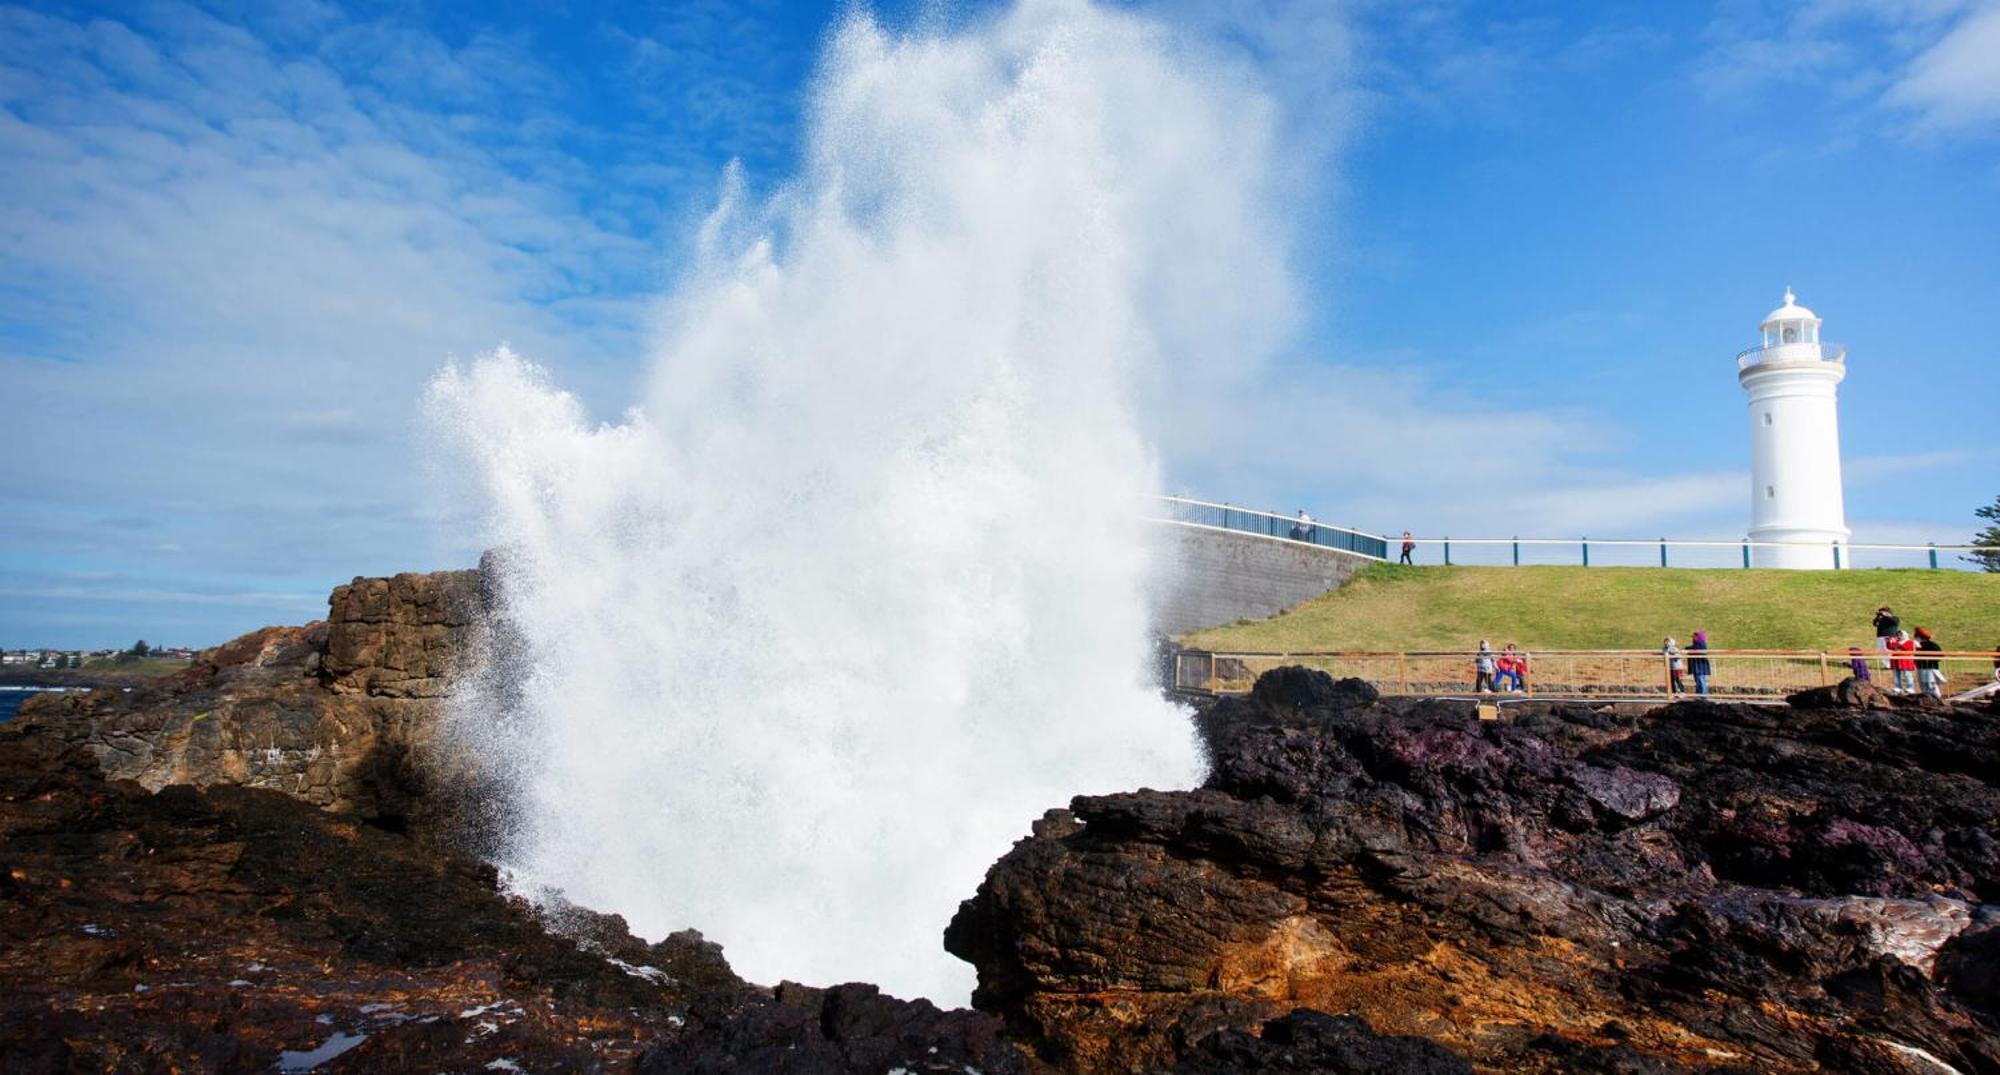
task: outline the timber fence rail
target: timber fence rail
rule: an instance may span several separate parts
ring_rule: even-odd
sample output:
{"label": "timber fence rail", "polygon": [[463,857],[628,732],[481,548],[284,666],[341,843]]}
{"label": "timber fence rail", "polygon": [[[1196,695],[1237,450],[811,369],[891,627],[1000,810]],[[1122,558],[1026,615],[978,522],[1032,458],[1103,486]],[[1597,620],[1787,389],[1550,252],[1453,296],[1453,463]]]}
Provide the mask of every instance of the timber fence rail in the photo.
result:
{"label": "timber fence rail", "polygon": [[[1772,542],[1747,540],[1644,538],[1468,538],[1446,537],[1412,537],[1416,562],[1452,566],[1600,566],[1726,568],[1752,568],[1755,550],[1805,550],[1829,568],[1910,568],[1979,570],[1972,558],[1982,554],[2000,557],[2000,546],[1944,543],[1909,544]],[[1161,496],[1152,521],[1205,529],[1223,530],[1339,550],[1379,561],[1398,558],[1403,539],[1295,516],[1180,496]]]}
{"label": "timber fence rail", "polygon": [[[1372,652],[1216,652],[1185,650],[1175,653],[1174,684],[1179,689],[1221,694],[1247,692],[1262,673],[1290,664],[1318,669],[1338,678],[1354,677],[1367,681],[1385,695],[1474,696],[1477,653],[1469,651]],[[1684,664],[1703,658],[1709,662],[1708,696],[1719,699],[1775,701],[1802,690],[1838,683],[1853,674],[1852,661],[1861,660],[1873,682],[1887,690],[1896,686],[1890,655],[1864,646],[1858,650],[1728,650],[1684,651],[1676,658]],[[1538,697],[1604,699],[1662,699],[1674,694],[1670,659],[1658,649],[1639,650],[1540,650],[1523,652],[1528,664],[1521,690],[1485,692],[1495,697]],[[1989,651],[1949,651],[1908,654],[1902,661],[1935,662],[1945,675],[1946,697],[1992,682],[2000,654]],[[1687,694],[1695,692],[1695,676],[1685,670],[1681,678]],[[1498,661],[1502,651],[1487,654]]]}

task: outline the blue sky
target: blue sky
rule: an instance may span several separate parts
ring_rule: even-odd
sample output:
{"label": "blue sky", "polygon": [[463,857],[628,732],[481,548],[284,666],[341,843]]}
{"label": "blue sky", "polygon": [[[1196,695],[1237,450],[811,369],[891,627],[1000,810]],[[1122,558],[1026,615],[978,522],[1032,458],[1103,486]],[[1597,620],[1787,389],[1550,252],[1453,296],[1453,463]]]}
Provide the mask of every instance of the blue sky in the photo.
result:
{"label": "blue sky", "polygon": [[[216,642],[250,627],[322,615],[327,588],[351,576],[464,564],[473,553],[466,521],[441,508],[417,411],[423,385],[443,362],[507,343],[547,365],[608,419],[635,396],[658,306],[730,159],[763,191],[788,175],[817,48],[839,4],[292,3],[0,5],[0,646]],[[1815,0],[1657,4],[1168,0],[1133,4],[1212,56],[1251,70],[1280,108],[1290,265],[1306,298],[1277,365],[1221,398],[1211,424],[1162,438],[1169,487],[1392,531],[1737,537],[1746,524],[1746,420],[1731,360],[1789,284],[1852,352],[1842,401],[1850,519],[1858,540],[1958,540],[2000,488],[1990,319],[2000,287],[2000,4],[1967,0]],[[892,27],[978,20],[983,6],[876,5]]]}

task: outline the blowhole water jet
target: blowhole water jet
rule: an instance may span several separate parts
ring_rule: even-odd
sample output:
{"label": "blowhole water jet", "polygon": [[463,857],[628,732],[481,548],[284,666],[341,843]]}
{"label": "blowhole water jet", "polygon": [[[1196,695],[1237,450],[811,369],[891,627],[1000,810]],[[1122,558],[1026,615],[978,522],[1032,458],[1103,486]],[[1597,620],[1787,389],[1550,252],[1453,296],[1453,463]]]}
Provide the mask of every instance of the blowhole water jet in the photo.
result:
{"label": "blowhole water jet", "polygon": [[527,361],[502,350],[435,379],[431,413],[475,471],[501,560],[497,617],[515,646],[460,689],[448,731],[488,760],[506,791],[510,830],[498,855],[517,885],[625,916],[645,936],[692,926],[723,943],[735,968],[751,980],[873,981],[893,992],[963,1003],[972,971],[941,951],[941,930],[991,862],[1045,810],[1081,793],[1191,785],[1201,769],[1188,721],[1147,683],[1147,545],[1137,507],[1157,484],[1138,409],[1143,385],[1184,358],[1186,325],[1206,341],[1263,312],[1231,288],[1276,287],[1260,204],[1261,99],[1205,82],[1146,20],[1072,0],[1037,0],[959,33],[895,36],[857,16],[832,37],[810,107],[802,175],[765,205],[730,196],[706,228],[699,263],[674,299],[644,403],[623,423],[601,426]]}

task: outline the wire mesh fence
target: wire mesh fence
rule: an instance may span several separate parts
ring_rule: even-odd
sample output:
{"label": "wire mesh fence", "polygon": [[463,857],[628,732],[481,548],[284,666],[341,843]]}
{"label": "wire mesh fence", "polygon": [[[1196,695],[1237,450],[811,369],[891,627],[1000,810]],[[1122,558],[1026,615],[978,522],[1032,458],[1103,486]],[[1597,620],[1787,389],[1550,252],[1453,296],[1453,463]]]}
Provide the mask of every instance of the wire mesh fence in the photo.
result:
{"label": "wire mesh fence", "polygon": [[[1721,698],[1768,700],[1862,675],[1887,690],[1925,690],[1922,664],[1933,664],[1939,676],[1938,693],[1949,696],[1993,682],[2000,673],[2000,654],[1989,652],[1930,652],[1896,658],[1871,648],[1842,651],[1714,650],[1683,652],[1675,658],[1656,650],[1493,652],[1362,652],[1234,653],[1182,651],[1175,656],[1174,685],[1185,690],[1225,693],[1247,692],[1260,675],[1277,667],[1297,665],[1324,671],[1336,678],[1360,678],[1388,695],[1462,695],[1483,694],[1614,699],[1654,699],[1702,692]],[[1481,677],[1482,667],[1490,667],[1490,677]]]}

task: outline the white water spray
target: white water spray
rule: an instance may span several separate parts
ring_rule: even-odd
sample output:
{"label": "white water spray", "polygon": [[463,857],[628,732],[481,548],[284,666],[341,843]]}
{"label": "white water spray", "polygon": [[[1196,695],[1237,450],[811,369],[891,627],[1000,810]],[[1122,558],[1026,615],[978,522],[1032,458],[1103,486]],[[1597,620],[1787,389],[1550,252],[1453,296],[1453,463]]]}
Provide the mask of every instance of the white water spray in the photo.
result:
{"label": "white water spray", "polygon": [[802,176],[761,207],[734,191],[705,229],[701,265],[675,301],[646,402],[620,425],[599,426],[535,368],[504,350],[435,380],[432,409],[477,471],[505,560],[500,612],[523,645],[503,669],[507,699],[474,683],[459,696],[451,726],[503,775],[516,822],[501,856],[520,886],[623,915],[645,936],[691,926],[722,942],[735,969],[752,980],[873,981],[894,992],[962,1003],[973,975],[941,950],[941,930],[993,861],[1046,809],[1081,793],[1190,785],[1200,767],[1187,720],[1147,685],[1145,496],[1156,488],[1137,403],[1188,353],[1268,330],[1258,288],[1283,290],[1256,210],[1265,126],[1258,97],[1205,82],[1152,25],[1075,0],[1031,0],[963,34],[896,37],[857,17],[833,37],[810,110]]}

